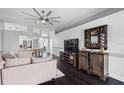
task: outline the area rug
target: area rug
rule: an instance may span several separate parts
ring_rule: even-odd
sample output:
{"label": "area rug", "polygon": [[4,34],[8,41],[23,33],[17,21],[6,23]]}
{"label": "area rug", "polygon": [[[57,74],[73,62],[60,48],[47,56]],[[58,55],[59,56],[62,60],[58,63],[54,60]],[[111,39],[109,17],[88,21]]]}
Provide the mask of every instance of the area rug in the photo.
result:
{"label": "area rug", "polygon": [[57,70],[56,78],[59,78],[65,76],[65,74],[58,69]]}

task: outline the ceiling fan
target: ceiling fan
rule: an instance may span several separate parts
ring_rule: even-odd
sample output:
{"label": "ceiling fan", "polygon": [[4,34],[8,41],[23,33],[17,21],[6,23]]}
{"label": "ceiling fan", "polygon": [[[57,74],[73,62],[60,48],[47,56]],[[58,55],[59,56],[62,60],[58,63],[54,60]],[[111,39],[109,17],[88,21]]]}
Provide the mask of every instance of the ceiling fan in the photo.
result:
{"label": "ceiling fan", "polygon": [[46,24],[44,23],[49,23],[50,25],[54,25],[54,21],[55,22],[59,23],[61,21],[55,20],[60,18],[62,17],[48,17],[51,15],[52,11],[50,11],[47,13],[46,14],[44,10],[40,11],[42,12],[40,14],[35,8],[31,8],[34,10],[32,11],[36,11],[35,12],[38,16],[38,17],[31,14],[30,14],[23,12],[22,13],[31,17],[32,18],[24,18],[27,20],[33,20],[35,24],[36,23],[39,23],[37,24],[41,23]]}

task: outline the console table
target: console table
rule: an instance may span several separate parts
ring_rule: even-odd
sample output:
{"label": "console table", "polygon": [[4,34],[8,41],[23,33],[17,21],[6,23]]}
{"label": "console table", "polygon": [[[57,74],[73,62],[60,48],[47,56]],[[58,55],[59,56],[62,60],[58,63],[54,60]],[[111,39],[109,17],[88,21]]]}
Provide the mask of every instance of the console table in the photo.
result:
{"label": "console table", "polygon": [[96,52],[84,51],[80,51],[79,56],[79,63],[78,68],[81,69],[82,69],[88,72],[89,73],[91,73],[100,77],[100,79],[104,80],[105,81],[108,77],[108,73],[109,75],[108,70],[108,53]]}

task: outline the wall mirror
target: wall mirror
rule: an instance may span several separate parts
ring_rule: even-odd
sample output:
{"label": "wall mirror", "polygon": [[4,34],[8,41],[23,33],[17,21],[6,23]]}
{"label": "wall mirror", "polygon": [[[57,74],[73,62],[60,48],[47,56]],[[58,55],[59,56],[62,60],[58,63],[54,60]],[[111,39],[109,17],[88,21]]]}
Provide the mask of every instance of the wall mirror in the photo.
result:
{"label": "wall mirror", "polygon": [[98,43],[98,36],[97,35],[95,36],[91,36],[91,43]]}
{"label": "wall mirror", "polygon": [[107,49],[107,25],[104,25],[100,26],[88,29],[85,30],[85,37],[84,35],[85,39],[84,38],[85,42],[83,43],[85,43],[85,47],[89,49],[100,49],[101,47],[105,49]]}

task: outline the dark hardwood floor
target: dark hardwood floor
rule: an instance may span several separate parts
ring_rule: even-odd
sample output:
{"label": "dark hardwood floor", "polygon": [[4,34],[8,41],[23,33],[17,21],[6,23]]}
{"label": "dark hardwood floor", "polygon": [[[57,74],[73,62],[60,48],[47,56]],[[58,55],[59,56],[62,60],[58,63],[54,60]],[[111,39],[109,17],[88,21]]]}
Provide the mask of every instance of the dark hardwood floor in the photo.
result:
{"label": "dark hardwood floor", "polygon": [[124,82],[119,81],[114,79],[110,77],[109,77],[107,81],[103,81],[99,79],[100,78],[94,75],[90,74],[89,74],[86,72],[82,70],[83,71],[81,71],[76,68],[75,68],[71,65],[65,62],[63,62],[59,61],[59,58],[58,57],[54,55],[53,57],[58,60],[57,64],[57,68],[62,71],[65,75],[66,76],[53,80],[55,81],[51,81],[41,84],[44,85],[124,85]]}

